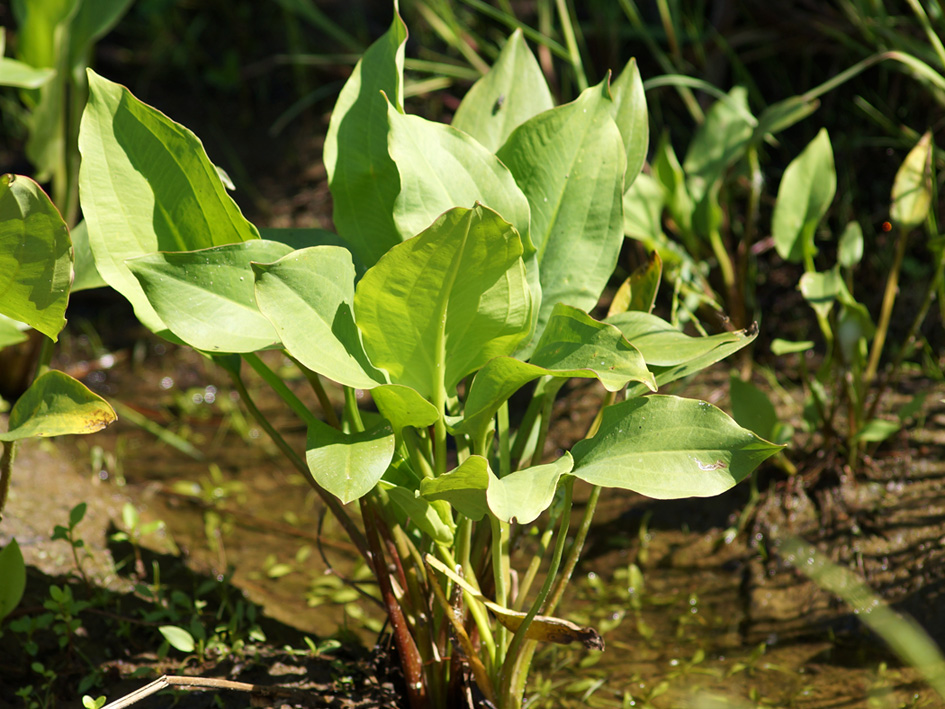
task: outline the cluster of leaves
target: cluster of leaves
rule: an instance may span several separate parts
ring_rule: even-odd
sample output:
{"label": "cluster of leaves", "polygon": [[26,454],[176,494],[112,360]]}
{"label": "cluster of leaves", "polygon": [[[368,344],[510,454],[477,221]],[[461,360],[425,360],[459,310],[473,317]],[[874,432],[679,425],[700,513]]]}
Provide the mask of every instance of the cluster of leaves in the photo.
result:
{"label": "cluster of leaves", "polygon": [[[571,545],[567,534],[573,481],[615,487],[661,498],[719,495],[780,448],[753,435],[710,404],[669,396],[642,396],[743,348],[755,335],[745,331],[691,338],[651,313],[660,274],[658,261],[629,281],[606,323],[589,316],[613,272],[624,237],[623,198],[643,164],[647,147],[647,120],[641,80],[632,61],[615,81],[588,88],[574,102],[556,107],[536,61],[518,32],[511,36],[490,73],[472,87],[450,127],[404,113],[402,105],[405,26],[396,12],[391,28],[364,55],[339,96],[326,139],[325,157],[338,232],[259,230],[242,217],[196,137],[120,87],[89,72],[90,98],[80,131],[82,204],[96,266],[106,282],[130,300],[140,320],[155,332],[208,353],[230,372],[245,404],[335,513],[375,573],[405,671],[412,706],[445,706],[459,696],[465,671],[496,707],[520,707],[529,663],[538,640],[600,645],[597,632],[550,616],[576,563],[594,504]],[[608,392],[589,436],[552,462],[543,460],[553,401],[564,383],[572,377],[596,378]],[[262,376],[309,429],[303,459],[258,412],[242,381],[241,360]],[[321,376],[342,385],[347,403],[341,416],[324,405],[325,422],[313,414],[255,352],[284,349],[326,402]],[[534,558],[519,589],[511,587],[512,540],[547,511],[542,544],[552,563],[538,593],[532,591],[541,557]],[[509,397],[527,385],[534,396],[517,430],[509,426]],[[358,391],[369,390],[377,411],[358,409]],[[360,524],[345,505],[359,500]]]}

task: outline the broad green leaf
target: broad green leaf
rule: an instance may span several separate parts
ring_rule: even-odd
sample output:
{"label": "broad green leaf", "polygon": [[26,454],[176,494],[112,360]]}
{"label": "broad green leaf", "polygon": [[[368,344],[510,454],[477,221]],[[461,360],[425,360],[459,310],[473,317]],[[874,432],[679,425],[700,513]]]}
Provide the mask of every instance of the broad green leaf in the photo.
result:
{"label": "broad green leaf", "polygon": [[17,58],[34,67],[56,67],[57,46],[62,40],[56,33],[57,26],[66,23],[76,10],[81,0],[46,0],[40,3],[33,0],[13,0],[12,7],[17,26]]}
{"label": "broad green leaf", "polygon": [[626,155],[621,135],[613,119],[613,105],[605,82],[586,90],[573,102],[539,114],[517,128],[498,152],[498,156],[510,169],[531,207],[531,240],[536,248],[542,298],[534,340],[540,334],[555,305],[561,303],[585,310],[593,309],[612,273],[623,241],[622,202]]}
{"label": "broad green leaf", "polygon": [[445,522],[436,508],[437,503],[416,495],[414,490],[399,486],[390,485],[382,480],[380,484],[393,503],[402,510],[408,520],[437,543],[449,546],[454,543],[454,530]]}
{"label": "broad green leaf", "polygon": [[140,321],[156,332],[165,328],[126,264],[127,259],[159,251],[189,251],[259,238],[256,228],[246,221],[224,187],[198,139],[191,132],[133,97],[128,90],[89,71],[90,95],[80,128],[79,147],[81,152],[80,189],[92,253],[102,278],[131,302]]}
{"label": "broad green leaf", "polygon": [[748,119],[750,115],[747,99],[747,89],[737,85],[728,93],[729,101],[716,101],[708,111],[705,120],[698,128],[689,146],[682,168],[687,176],[687,186],[694,202],[698,203],[706,196],[711,187],[721,179],[726,170],[743,156],[750,142],[754,126]]}
{"label": "broad green leaf", "polygon": [[528,364],[512,357],[498,357],[490,361],[478,372],[471,385],[465,404],[465,417],[458,429],[470,434],[474,441],[480,441],[496,411],[514,392],[527,383],[543,376],[562,378],[597,378],[608,391],[619,391],[630,381],[640,382],[652,391],[656,391],[656,384],[639,351],[631,346],[616,327],[595,321],[585,313],[565,305],[560,305],[555,308]]}
{"label": "broad green leaf", "polygon": [[[618,327],[624,335],[642,354],[659,387],[696,373],[736,352],[751,343],[757,336],[757,327],[705,337],[689,337],[658,317],[644,313],[631,311],[610,317],[606,320]],[[628,399],[646,393],[646,389],[640,384],[629,386],[626,395]]]}
{"label": "broad green leaf", "polygon": [[24,331],[29,330],[29,326],[16,320],[7,317],[0,313],[0,348],[5,347],[23,342],[27,340],[29,335]]}
{"label": "broad green leaf", "polygon": [[7,545],[0,552],[0,576],[3,580],[0,584],[0,622],[16,608],[22,597],[25,589],[26,579],[25,563],[18,545],[15,539],[11,539]]}
{"label": "broad green leaf", "polygon": [[627,158],[624,185],[625,192],[637,178],[645,162],[649,144],[649,128],[648,115],[643,84],[635,58],[631,58],[611,87],[615,108],[615,121],[622,137]]}
{"label": "broad green leaf", "polygon": [[532,318],[532,302],[523,264],[521,238],[508,222],[486,207],[478,206],[472,209],[452,208],[421,234],[392,248],[358,283],[354,300],[358,326],[363,333],[364,347],[374,364],[388,371],[392,383],[408,385],[430,400],[443,402],[462,378],[492,358],[509,354],[527,336]]}
{"label": "broad green leaf", "polygon": [[624,233],[628,237],[646,242],[653,242],[664,239],[661,219],[663,210],[665,193],[661,184],[648,174],[640,174],[624,194],[623,199],[623,208],[624,212],[623,223]]}
{"label": "broad green leaf", "polygon": [[488,504],[486,496],[491,473],[488,462],[485,458],[473,454],[456,468],[436,478],[426,478],[421,482],[420,491],[422,496],[429,500],[445,500],[456,510],[473,521],[478,521],[488,513]]}
{"label": "broad green leaf", "polygon": [[188,653],[193,652],[196,646],[196,642],[190,632],[183,628],[177,626],[166,625],[158,627],[158,630],[164,638],[172,647],[181,652]]}
{"label": "broad green leaf", "polygon": [[371,395],[381,415],[392,424],[395,431],[399,432],[406,426],[421,428],[433,425],[438,419],[440,414],[434,406],[425,399],[415,390],[409,387],[395,384],[377,386],[371,391]]}
{"label": "broad green leaf", "polygon": [[864,246],[862,230],[859,223],[855,221],[851,221],[846,226],[839,240],[837,258],[839,265],[845,268],[852,268],[858,264],[862,259]]}
{"label": "broad green leaf", "polygon": [[627,311],[636,311],[651,313],[654,306],[662,275],[662,261],[657,251],[653,251],[645,263],[637,267],[619,288],[612,301],[608,311],[608,317]]}
{"label": "broad green leaf", "polygon": [[515,471],[500,479],[490,472],[490,480],[486,495],[490,511],[498,518],[508,523],[529,524],[551,505],[560,479],[572,470],[574,462],[570,453],[566,452],[563,456],[551,463]]}
{"label": "broad green leaf", "polygon": [[508,39],[491,70],[472,85],[463,99],[452,120],[452,126],[470,135],[491,152],[496,153],[514,129],[532,117],[555,106],[541,69],[527,45],[520,30],[516,30]]}
{"label": "broad green leaf", "polygon": [[360,433],[346,434],[316,420],[309,425],[306,449],[306,462],[316,482],[326,490],[336,496],[345,504],[360,498],[369,492],[381,478],[393,458],[395,437],[390,426],[384,425]]}
{"label": "broad green leaf", "polygon": [[394,204],[394,219],[402,238],[407,239],[424,230],[444,212],[453,207],[469,207],[481,203],[497,212],[515,228],[521,236],[526,253],[533,251],[529,239],[529,203],[508,170],[495,155],[464,133],[450,126],[401,113],[394,106],[389,106],[388,116],[390,123],[390,153],[400,174],[401,191]]}
{"label": "broad green leaf", "polygon": [[594,437],[578,442],[572,450],[575,462],[572,474],[594,485],[627,489],[658,499],[713,496],[722,493],[746,477],[763,461],[781,449],[739,426],[721,410],[705,402],[668,396],[653,395],[630,400],[605,408],[600,428]]}
{"label": "broad green leaf", "polygon": [[49,437],[63,435],[92,433],[100,430],[115,420],[116,416],[109,404],[78,381],[59,371],[49,370],[36,379],[14,405],[10,413],[7,433],[0,433],[0,441],[12,441],[35,437]]}
{"label": "broad green leaf", "polygon": [[28,89],[35,89],[39,88],[51,80],[55,75],[55,70],[50,68],[35,68],[26,63],[6,57],[0,56],[0,86],[5,86]]}
{"label": "broad green leaf", "polygon": [[759,436],[768,440],[774,440],[779,422],[775,408],[767,394],[749,381],[745,381],[733,373],[730,378],[730,394],[732,417],[738,424],[752,431]]}
{"label": "broad green leaf", "polygon": [[736,342],[744,338],[741,332],[725,332],[705,337],[693,337],[683,333],[664,320],[654,315],[639,311],[629,311],[608,317],[607,322],[617,327],[634,347],[639,350],[647,364],[662,367],[674,366],[697,358],[715,349],[722,344]]}
{"label": "broad green leaf", "polygon": [[492,471],[486,459],[477,455],[471,456],[455,469],[434,479],[424,479],[421,484],[421,493],[424,498],[433,501],[446,500],[458,511],[473,520],[478,520],[489,512],[503,521],[524,524],[532,523],[551,504],[561,476],[569,473],[574,463],[570,453],[566,454],[552,463],[516,471],[500,479]]}
{"label": "broad green leaf", "polygon": [[836,176],[832,149],[827,131],[822,128],[808,146],[786,168],[779,187],[777,200],[772,219],[772,234],[778,254],[785,260],[796,262],[812,259],[817,252],[814,239],[816,229],[832,202],[836,189]]}
{"label": "broad green leaf", "polygon": [[7,174],[0,177],[0,313],[30,325],[55,341],[66,322],[64,317],[73,272],[71,246],[68,230],[57,210],[39,186],[27,177]]}
{"label": "broad green leaf", "polygon": [[354,319],[354,268],[350,253],[343,248],[332,246],[319,246],[293,252],[273,264],[253,264],[256,277],[256,302],[260,311],[273,325],[286,350],[308,368],[347,386],[368,389],[386,381],[386,377],[373,366],[365,353],[360,333]]}
{"label": "broad green leaf", "polygon": [[897,172],[892,189],[890,219],[902,229],[913,229],[926,220],[932,200],[933,191],[932,178],[932,161],[933,147],[931,131],[927,131],[909,153]]}
{"label": "broad green leaf", "polygon": [[408,31],[396,10],[389,30],[365,51],[340,93],[331,117],[324,148],[324,162],[333,199],[333,220],[340,236],[349,244],[356,259],[369,268],[389,249],[401,240],[393,219],[394,203],[401,189],[397,169],[388,152],[387,96],[398,108],[402,106],[404,45]]}
{"label": "broad green leaf", "polygon": [[684,239],[690,238],[692,230],[692,218],[695,205],[693,199],[688,190],[685,175],[669,139],[669,133],[664,133],[657,146],[652,164],[652,176],[663,189],[665,204],[673,220]]}
{"label": "broad green leaf", "polygon": [[74,255],[74,277],[70,292],[75,293],[79,291],[107,286],[96,267],[89,242],[87,224],[83,219],[70,232]]}
{"label": "broad green leaf", "polygon": [[252,352],[277,346],[281,343],[273,326],[257,307],[251,262],[273,262],[293,252],[291,248],[278,242],[255,239],[250,241],[195,251],[177,252],[161,252],[130,259],[128,266],[141,285],[149,302],[172,333],[191,346],[204,351],[232,353]]}

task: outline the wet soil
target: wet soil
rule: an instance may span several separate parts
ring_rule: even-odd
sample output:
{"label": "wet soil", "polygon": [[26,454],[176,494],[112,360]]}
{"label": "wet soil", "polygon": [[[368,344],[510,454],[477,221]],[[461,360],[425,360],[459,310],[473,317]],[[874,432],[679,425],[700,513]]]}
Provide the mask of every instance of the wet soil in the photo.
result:
{"label": "wet soil", "polygon": [[[18,615],[39,613],[50,584],[72,583],[78,597],[83,591],[68,544],[48,541],[53,525],[63,524],[76,501],[89,503],[81,526],[83,571],[108,592],[107,617],[83,612],[83,635],[105,673],[101,691],[112,699],[162,673],[184,673],[311,689],[311,706],[397,706],[395,682],[378,679],[370,655],[383,619],[380,610],[354,596],[337,578],[360,574],[352,552],[329,517],[322,524],[318,500],[241,415],[224,377],[199,356],[141,335],[109,368],[84,356],[81,336],[62,350],[61,368],[82,373],[91,385],[189,442],[202,453],[201,461],[169,446],[124,418],[99,436],[26,444],[18,458],[7,516],[0,527],[0,545],[15,535],[30,566],[30,587]],[[814,708],[849,706],[943,706],[917,674],[894,657],[843,603],[818,588],[780,558],[780,541],[794,534],[814,543],[828,557],[858,572],[896,608],[913,615],[940,645],[945,641],[945,605],[942,598],[945,540],[945,468],[940,431],[945,418],[941,385],[919,382],[932,390],[921,425],[889,442],[854,481],[839,468],[837,486],[822,494],[806,488],[804,471],[822,467],[829,456],[815,454],[792,479],[769,467],[759,472],[763,495],[750,529],[735,535],[731,529],[747,501],[747,485],[716,499],[664,502],[605,491],[566,610],[570,618],[602,628],[608,650],[601,654],[563,647],[545,648],[539,656],[531,692],[536,706],[622,706],[630,699],[640,706],[788,706]],[[141,623],[125,638],[114,632],[115,617],[134,618],[134,582],[153,581],[154,562],[167,583],[189,594],[203,582],[225,578],[260,609],[267,642],[247,642],[241,652],[200,658],[171,650],[163,659],[153,654],[162,640],[153,627]],[[579,381],[565,395],[549,453],[581,436],[603,391]],[[163,520],[166,531],[142,537],[143,559],[136,564],[131,551],[110,541],[126,501],[134,502],[144,521]],[[17,705],[12,691],[36,679],[16,652],[17,635],[8,631],[0,644],[1,704]],[[724,404],[725,369],[718,367],[684,392]],[[74,658],[62,661],[62,680],[55,690],[63,706],[77,706],[75,688],[83,675]],[[255,386],[263,410],[298,446],[303,436]],[[301,650],[332,635],[345,639],[341,648],[316,656]],[[184,706],[206,706],[212,692],[180,699]],[[642,574],[643,588],[628,584],[631,564]],[[52,644],[43,660],[51,666],[60,661]],[[245,705],[245,699],[231,695],[226,706]]]}

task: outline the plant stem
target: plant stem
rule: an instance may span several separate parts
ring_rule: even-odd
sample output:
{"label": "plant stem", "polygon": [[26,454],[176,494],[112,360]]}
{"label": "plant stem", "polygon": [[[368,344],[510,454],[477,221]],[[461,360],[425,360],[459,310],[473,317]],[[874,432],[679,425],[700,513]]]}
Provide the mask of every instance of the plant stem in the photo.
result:
{"label": "plant stem", "polygon": [[372,554],[371,561],[389,617],[405,678],[408,697],[411,709],[427,709],[427,690],[423,677],[423,663],[414,639],[410,633],[403,611],[393,591],[374,514],[365,496],[360,501],[368,541]]}
{"label": "plant stem", "polygon": [[308,408],[288,387],[281,378],[277,375],[254,353],[245,353],[241,356],[252,368],[295,413],[309,426],[313,420],[317,420]]}
{"label": "plant stem", "polygon": [[327,423],[333,427],[340,430],[341,426],[330,400],[325,390],[319,375],[306,367],[293,357],[286,352],[286,355],[299,369],[310,385],[318,399]]}
{"label": "plant stem", "polygon": [[[509,551],[509,542],[510,528],[509,524],[492,515],[489,515],[492,532],[491,548],[492,552],[492,563],[495,588],[495,601],[499,606],[508,607],[508,581],[510,574]],[[497,648],[495,661],[497,671],[505,658],[505,653],[508,643],[508,629],[501,624],[497,624],[495,636]]]}
{"label": "plant stem", "polygon": [[511,462],[509,436],[509,424],[508,401],[503,401],[497,413],[497,427],[499,442],[499,478],[503,478],[511,472]]}
{"label": "plant stem", "polygon": [[339,500],[321,487],[315,480],[307,465],[275,429],[255,404],[238,373],[230,370],[231,378],[242,401],[258,424],[270,437],[279,449],[308,482],[342,525],[352,542],[366,561],[370,563],[371,559],[366,540],[364,536],[344,509]]}
{"label": "plant stem", "polygon": [[568,50],[568,58],[576,77],[579,90],[582,91],[588,87],[588,82],[584,70],[583,65],[575,36],[574,28],[572,24],[570,11],[565,0],[555,0],[557,10],[561,23],[566,45]]}
{"label": "plant stem", "polygon": [[4,508],[7,500],[12,470],[12,466],[18,445],[18,441],[4,441],[2,444],[2,454],[0,454],[0,521],[2,521]]}
{"label": "plant stem", "polygon": [[527,676],[532,653],[523,653],[527,630],[536,615],[542,610],[558,571],[567,537],[572,504],[573,478],[569,478],[564,485],[564,501],[561,509],[559,529],[551,562],[543,584],[522,623],[516,631],[509,646],[506,657],[499,674],[499,685],[505,693],[503,708],[520,706],[524,681]]}
{"label": "plant stem", "polygon": [[558,578],[549,596],[544,613],[551,615],[559,602],[577,564],[592,521],[601,490],[600,486],[592,486],[577,533],[571,546],[561,574]]}
{"label": "plant stem", "polygon": [[900,229],[898,236],[894,261],[888,277],[878,326],[872,342],[867,368],[864,374],[864,388],[868,388],[875,377],[888,329],[898,289],[899,275],[904,258],[907,239],[907,233]]}

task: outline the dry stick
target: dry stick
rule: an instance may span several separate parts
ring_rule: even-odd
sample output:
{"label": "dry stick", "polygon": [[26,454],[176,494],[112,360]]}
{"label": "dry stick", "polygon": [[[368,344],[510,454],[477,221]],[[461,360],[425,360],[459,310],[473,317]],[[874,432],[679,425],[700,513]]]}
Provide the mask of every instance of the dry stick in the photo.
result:
{"label": "dry stick", "polygon": [[246,692],[265,697],[286,697],[304,701],[311,701],[311,694],[307,691],[294,688],[260,685],[221,679],[184,676],[171,676],[165,675],[115,701],[106,705],[101,709],[122,709],[164,689],[172,687],[183,687],[195,689],[221,689]]}

